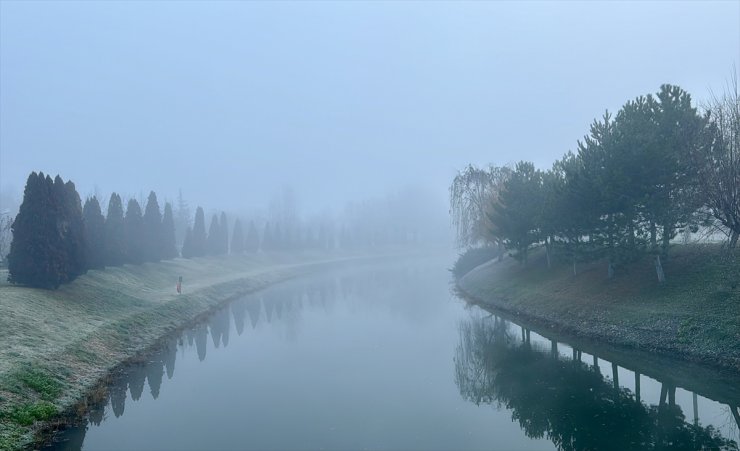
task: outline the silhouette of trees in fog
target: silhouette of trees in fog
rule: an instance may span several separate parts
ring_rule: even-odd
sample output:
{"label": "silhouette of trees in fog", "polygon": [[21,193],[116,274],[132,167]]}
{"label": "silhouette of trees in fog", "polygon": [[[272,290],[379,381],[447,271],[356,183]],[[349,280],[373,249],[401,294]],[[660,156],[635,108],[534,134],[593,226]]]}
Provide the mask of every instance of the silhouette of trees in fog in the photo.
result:
{"label": "silhouette of trees in fog", "polygon": [[615,116],[607,113],[591,124],[589,132],[578,144],[576,153],[568,152],[548,170],[538,170],[531,162],[518,162],[513,169],[492,167],[486,170],[470,166],[456,176],[450,188],[450,205],[459,243],[464,246],[480,243],[504,244],[515,257],[526,263],[529,249],[542,244],[546,250],[548,265],[555,256],[571,262],[577,274],[577,262],[604,258],[607,262],[607,275],[613,278],[617,269],[646,255],[653,257],[659,282],[666,280],[662,262],[669,254],[671,240],[679,233],[689,234],[716,220],[730,232],[729,246],[734,247],[740,235],[740,204],[732,194],[740,184],[740,165],[735,155],[740,147],[740,96],[732,92],[713,102],[702,115],[692,103],[691,96],[678,86],[662,85],[657,93],[638,97],[625,103]]}

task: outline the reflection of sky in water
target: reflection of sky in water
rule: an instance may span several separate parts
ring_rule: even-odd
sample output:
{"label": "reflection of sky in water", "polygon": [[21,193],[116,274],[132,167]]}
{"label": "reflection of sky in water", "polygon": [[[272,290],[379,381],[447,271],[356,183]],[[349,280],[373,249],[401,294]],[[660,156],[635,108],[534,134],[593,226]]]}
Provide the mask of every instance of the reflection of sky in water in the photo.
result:
{"label": "reflection of sky in water", "polygon": [[[460,322],[489,315],[450,296],[447,260],[342,271],[326,276],[291,281],[242,298],[171,341],[146,364],[132,367],[121,384],[113,387],[102,423],[101,411],[92,411],[89,430],[69,431],[68,449],[77,449],[84,437],[83,449],[221,449],[266,448],[483,449],[553,449],[553,443],[546,439],[528,439],[508,409],[482,404],[478,406],[463,399],[455,381],[454,355],[460,340]],[[728,407],[699,396],[697,400],[701,425],[714,424],[725,434],[737,434]],[[661,383],[642,375],[641,379],[642,401],[657,405],[660,395]],[[693,395],[678,388],[675,399],[688,420],[692,421]],[[619,385],[634,391],[634,372],[619,367]],[[550,341],[532,332],[530,340],[549,354]],[[612,363],[599,359],[601,374],[612,379]],[[558,352],[562,359],[572,359],[572,348],[558,343]],[[519,326],[510,326],[514,337],[521,339]],[[582,361],[590,364],[593,356],[582,353]]]}

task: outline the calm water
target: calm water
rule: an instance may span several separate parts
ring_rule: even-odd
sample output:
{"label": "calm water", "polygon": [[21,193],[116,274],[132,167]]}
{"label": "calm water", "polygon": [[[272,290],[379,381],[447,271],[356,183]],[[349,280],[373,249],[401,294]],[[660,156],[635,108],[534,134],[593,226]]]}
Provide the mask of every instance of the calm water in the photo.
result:
{"label": "calm water", "polygon": [[685,382],[664,363],[645,366],[644,357],[621,356],[619,364],[557,342],[466,303],[450,293],[448,260],[433,259],[347,269],[282,284],[233,302],[200,325],[170,340],[147,364],[132,366],[113,384],[107,404],[91,412],[86,425],[70,429],[58,437],[56,449],[486,449],[695,449],[703,447],[737,448],[740,415],[737,379],[684,367]]}

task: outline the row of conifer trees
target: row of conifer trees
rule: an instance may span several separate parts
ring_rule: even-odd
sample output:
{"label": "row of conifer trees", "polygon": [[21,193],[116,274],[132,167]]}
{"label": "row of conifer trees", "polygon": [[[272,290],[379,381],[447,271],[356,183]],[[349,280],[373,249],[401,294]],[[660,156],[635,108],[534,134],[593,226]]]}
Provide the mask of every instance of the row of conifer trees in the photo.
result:
{"label": "row of conifer trees", "polygon": [[13,238],[8,258],[9,280],[14,283],[43,288],[56,288],[61,284],[71,281],[89,269],[96,269],[130,263],[152,262],[173,258],[178,255],[175,243],[174,223],[171,205],[167,203],[162,214],[155,192],[150,192],[144,213],[135,198],[129,200],[124,214],[121,198],[116,192],[111,195],[108,206],[107,217],[103,217],[98,199],[94,196],[87,199],[83,205],[73,182],[66,182],[58,175],[53,179],[41,172],[29,174],[23,200],[12,226]]}

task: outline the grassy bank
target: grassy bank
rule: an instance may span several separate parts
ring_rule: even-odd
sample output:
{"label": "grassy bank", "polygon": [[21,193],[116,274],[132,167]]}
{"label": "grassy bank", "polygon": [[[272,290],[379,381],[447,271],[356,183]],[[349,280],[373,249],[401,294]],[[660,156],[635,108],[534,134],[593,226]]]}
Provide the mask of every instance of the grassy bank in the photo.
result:
{"label": "grassy bank", "polygon": [[[38,433],[72,411],[91,389],[115,367],[135,357],[163,336],[176,330],[229,299],[279,281],[359,258],[350,256],[306,253],[301,255],[263,254],[248,256],[186,259],[93,271],[54,291],[18,287],[5,283],[6,274],[0,273],[0,411],[0,450],[28,447],[38,438]],[[175,285],[179,276],[183,276],[183,295],[176,295]]]}
{"label": "grassy bank", "polygon": [[647,258],[619,270],[615,278],[607,279],[606,262],[594,262],[579,268],[579,274],[574,277],[570,264],[555,264],[550,270],[546,266],[543,252],[536,252],[526,268],[509,257],[501,262],[492,261],[476,268],[458,280],[458,288],[474,300],[564,334],[667,355],[740,372],[740,255],[727,253],[714,246],[675,246],[670,259],[664,265],[668,280],[663,284],[658,284],[652,261]]}

